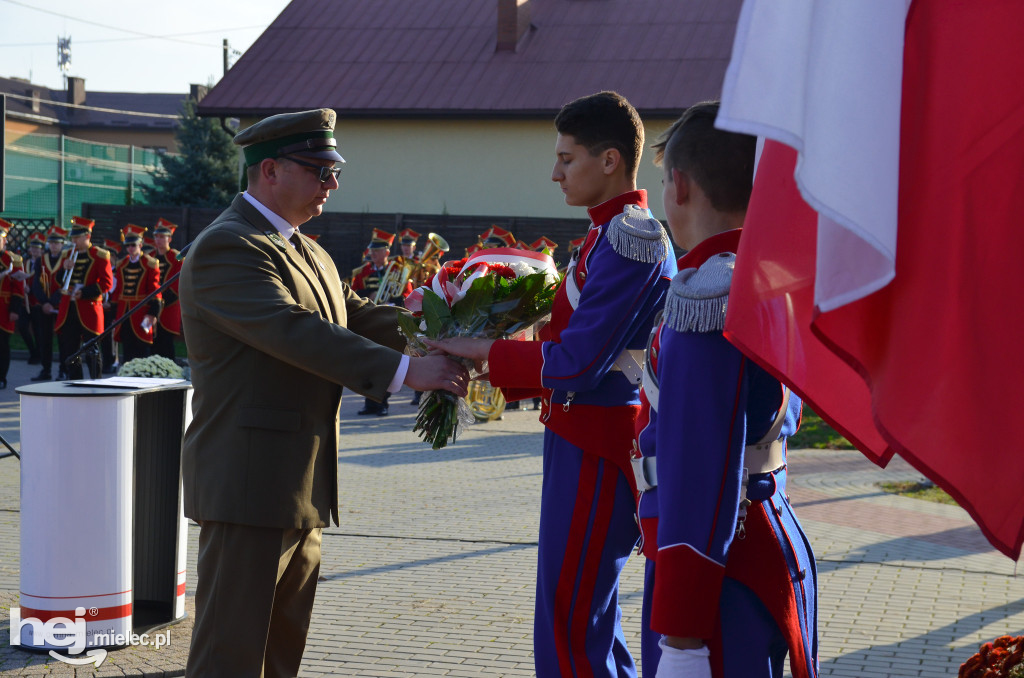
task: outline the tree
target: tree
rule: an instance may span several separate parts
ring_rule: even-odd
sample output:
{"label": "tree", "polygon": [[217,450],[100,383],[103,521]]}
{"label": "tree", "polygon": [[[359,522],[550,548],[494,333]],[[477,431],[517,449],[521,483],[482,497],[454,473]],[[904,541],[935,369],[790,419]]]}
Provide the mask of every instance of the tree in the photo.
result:
{"label": "tree", "polygon": [[196,114],[196,102],[190,97],[183,104],[179,127],[175,135],[180,155],[162,155],[163,171],[155,175],[152,187],[142,187],[148,204],[183,205],[202,207],[226,207],[239,189],[239,170],[237,149],[232,142],[232,137],[215,118],[199,118]]}

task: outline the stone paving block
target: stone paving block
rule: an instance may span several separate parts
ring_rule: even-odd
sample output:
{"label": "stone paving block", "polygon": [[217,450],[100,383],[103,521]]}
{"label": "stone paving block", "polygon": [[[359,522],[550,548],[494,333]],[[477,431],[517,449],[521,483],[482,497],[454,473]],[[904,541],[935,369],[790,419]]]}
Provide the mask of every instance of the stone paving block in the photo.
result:
{"label": "stone paving block", "polygon": [[[391,416],[370,422],[353,414],[362,401],[347,394],[342,409],[339,474],[342,525],[325,530],[320,584],[301,676],[534,676],[531,646],[542,430],[533,412],[509,413],[503,421],[470,427],[458,444],[433,452],[410,433],[414,411],[393,407]],[[952,676],[981,643],[1004,633],[1024,633],[1024,578],[1014,578],[1014,564],[991,549],[961,509],[884,494],[875,485],[882,480],[912,479],[920,475],[897,458],[883,471],[855,452],[793,450],[790,454],[790,494],[819,561],[819,623],[822,676]],[[0,460],[0,591],[17,592],[19,576],[19,503],[18,460]],[[643,560],[638,556],[629,560],[622,581],[623,628],[631,648],[638,657]],[[115,664],[104,663],[102,675],[161,675],[168,669],[166,649]],[[17,399],[11,388],[0,393],[0,433],[17,444]],[[7,658],[0,646],[0,676],[54,675],[52,667]],[[192,605],[198,527],[189,525],[186,592]],[[13,388],[35,373],[15,359],[9,378]],[[175,651],[187,653],[188,637],[171,635]]]}

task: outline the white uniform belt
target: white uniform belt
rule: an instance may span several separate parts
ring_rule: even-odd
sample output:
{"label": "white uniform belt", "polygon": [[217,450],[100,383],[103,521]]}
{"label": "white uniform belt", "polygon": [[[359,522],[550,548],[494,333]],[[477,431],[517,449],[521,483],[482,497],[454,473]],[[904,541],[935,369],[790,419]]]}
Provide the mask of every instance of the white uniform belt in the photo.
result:
{"label": "white uniform belt", "polygon": [[[769,443],[747,446],[745,450],[745,471],[750,475],[770,473],[782,468],[784,464],[783,445],[782,440],[776,440]],[[645,492],[657,487],[657,456],[648,457],[634,457],[630,460],[638,491]]]}
{"label": "white uniform belt", "polygon": [[644,350],[626,349],[617,357],[610,371],[621,371],[633,385],[640,385],[643,377]]}
{"label": "white uniform belt", "polygon": [[652,373],[649,365],[645,365],[642,374],[642,387],[651,409],[657,412],[659,405],[660,390],[655,377]]}

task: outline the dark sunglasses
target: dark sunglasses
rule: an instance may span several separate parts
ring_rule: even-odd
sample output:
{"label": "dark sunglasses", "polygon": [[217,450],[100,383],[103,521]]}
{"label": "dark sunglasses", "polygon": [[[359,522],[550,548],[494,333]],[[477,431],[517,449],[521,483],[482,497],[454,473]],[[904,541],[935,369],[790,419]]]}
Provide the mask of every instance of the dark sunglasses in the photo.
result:
{"label": "dark sunglasses", "polygon": [[326,183],[331,175],[338,179],[343,168],[334,168],[315,164],[299,160],[289,156],[281,156],[281,159],[290,161],[301,166],[317,170],[318,174],[318,178],[321,183]]}

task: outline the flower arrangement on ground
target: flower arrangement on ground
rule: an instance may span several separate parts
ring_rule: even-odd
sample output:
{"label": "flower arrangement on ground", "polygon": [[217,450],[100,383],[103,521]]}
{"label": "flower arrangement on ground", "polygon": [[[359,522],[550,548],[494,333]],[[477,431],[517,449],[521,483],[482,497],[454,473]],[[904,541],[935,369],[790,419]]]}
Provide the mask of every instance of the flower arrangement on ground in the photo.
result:
{"label": "flower arrangement on ground", "polygon": [[184,374],[182,368],[172,360],[162,356],[151,356],[143,358],[135,358],[122,365],[118,372],[118,376],[127,377],[168,378],[182,379]]}
{"label": "flower arrangement on ground", "polygon": [[960,667],[958,678],[1024,678],[1024,636],[1001,636],[993,641],[983,644],[978,651]]}
{"label": "flower arrangement on ground", "polygon": [[[422,340],[461,337],[504,339],[520,336],[549,315],[560,280],[554,261],[548,254],[510,248],[493,248],[480,251],[465,259],[447,263],[422,287],[415,290],[407,297],[406,305],[414,317],[400,316],[400,326],[408,341],[410,352],[418,356],[430,351]],[[446,391],[431,391],[422,396],[414,430],[435,449],[440,449],[458,437],[462,427],[474,421],[464,400]]]}

